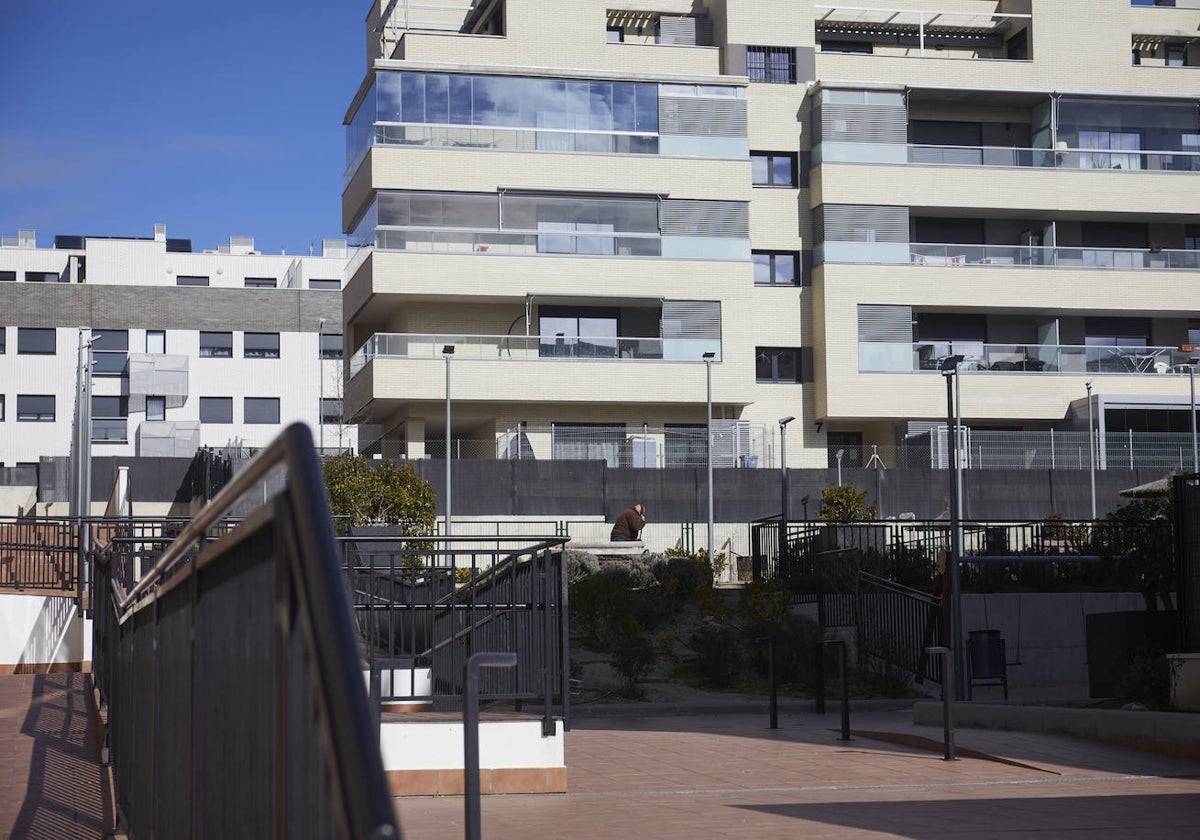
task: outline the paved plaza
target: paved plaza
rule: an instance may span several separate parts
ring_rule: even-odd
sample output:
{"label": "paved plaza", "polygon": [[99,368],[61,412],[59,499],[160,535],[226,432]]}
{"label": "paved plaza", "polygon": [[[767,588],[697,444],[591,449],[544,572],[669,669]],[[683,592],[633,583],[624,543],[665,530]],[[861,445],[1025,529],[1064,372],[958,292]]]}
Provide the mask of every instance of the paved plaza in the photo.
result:
{"label": "paved plaza", "polygon": [[[578,716],[566,742],[571,792],[564,795],[511,795],[483,797],[483,834],[489,838],[660,838],[973,837],[1098,837],[1159,838],[1200,836],[1200,763],[1065,737],[968,729],[958,730],[958,745],[1001,760],[967,758],[945,763],[940,754],[857,734],[848,744],[838,740],[836,706],[825,717],[785,710],[778,730],[768,730],[766,714],[719,713],[654,716],[653,704],[631,715]],[[88,711],[88,677],[83,674],[0,676],[0,838],[59,840],[102,837],[111,820],[111,802],[98,759],[94,715]],[[455,796],[395,799],[405,838],[424,840],[463,837],[463,799]],[[912,726],[910,710],[854,712],[854,731],[940,740],[941,729]]]}
{"label": "paved plaza", "polygon": [[[829,715],[782,714],[778,730],[768,730],[766,714],[579,718],[566,738],[570,793],[563,795],[508,795],[482,798],[484,838],[674,838],[963,837],[1200,837],[1200,763],[1063,737],[960,729],[958,744],[1014,763],[971,758],[946,763],[939,754],[860,737],[840,742],[836,706]],[[463,799],[455,797],[397,799],[397,809],[405,837],[426,839],[463,837]],[[913,734],[940,741],[941,729],[911,726],[911,711],[856,713],[851,722],[856,730]]]}

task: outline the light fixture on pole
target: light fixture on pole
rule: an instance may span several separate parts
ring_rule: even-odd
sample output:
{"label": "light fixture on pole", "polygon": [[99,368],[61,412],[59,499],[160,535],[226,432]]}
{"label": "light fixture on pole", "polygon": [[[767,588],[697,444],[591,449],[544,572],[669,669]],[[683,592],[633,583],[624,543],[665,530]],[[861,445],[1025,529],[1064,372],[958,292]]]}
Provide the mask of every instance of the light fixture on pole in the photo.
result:
{"label": "light fixture on pole", "polygon": [[[779,555],[778,566],[782,566],[784,562],[784,553],[786,545],[787,536],[789,505],[789,491],[786,452],[786,425],[795,420],[795,416],[788,416],[778,420],[780,431],[781,479],[781,509],[779,539]],[[783,572],[780,567],[776,573]]]}
{"label": "light fixture on pole", "polygon": [[324,402],[324,359],[323,338],[326,319],[320,318],[318,324],[318,374],[320,395],[319,399],[318,416],[320,455],[324,456],[325,411]]}
{"label": "light fixture on pole", "polygon": [[715,562],[714,541],[714,483],[713,479],[712,426],[713,419],[712,404],[712,365],[716,356],[715,351],[709,351],[701,354],[706,367],[706,454],[707,476],[707,537],[708,553],[710,564]]}
{"label": "light fixture on pole", "polygon": [[1096,463],[1095,442],[1095,434],[1093,426],[1093,419],[1092,396],[1093,379],[1088,379],[1085,384],[1087,392],[1088,426],[1089,448],[1089,468],[1091,511],[1091,519],[1096,521],[1097,515],[1095,476]]}
{"label": "light fixture on pole", "polygon": [[844,454],[844,449],[839,449],[835,454],[837,469],[837,484],[840,488],[842,485],[842,461]]}
{"label": "light fixture on pole", "polygon": [[961,576],[960,561],[962,554],[961,520],[959,514],[959,474],[956,467],[959,459],[956,429],[958,423],[955,394],[959,364],[964,358],[960,355],[952,355],[942,360],[939,368],[946,381],[948,434],[951,461],[949,467],[951,497],[950,501],[951,539],[950,555],[946,568],[948,597],[943,603],[950,608],[948,627],[954,663],[954,691],[956,699],[965,699],[965,663],[961,607]]}
{"label": "light fixture on pole", "polygon": [[452,514],[451,435],[451,361],[455,351],[455,345],[446,345],[441,349],[445,360],[445,372],[446,376],[445,389],[446,406],[445,411],[445,535],[450,536],[451,532]]}

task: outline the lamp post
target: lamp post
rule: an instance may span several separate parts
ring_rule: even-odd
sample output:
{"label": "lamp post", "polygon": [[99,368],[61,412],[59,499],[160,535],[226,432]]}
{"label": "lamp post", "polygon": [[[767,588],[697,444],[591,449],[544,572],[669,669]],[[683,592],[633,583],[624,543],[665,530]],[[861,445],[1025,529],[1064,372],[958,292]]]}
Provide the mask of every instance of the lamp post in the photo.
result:
{"label": "lamp post", "polygon": [[715,562],[714,541],[714,493],[712,444],[713,440],[712,429],[713,414],[712,409],[712,365],[715,359],[715,351],[709,351],[701,354],[706,367],[706,444],[707,486],[707,530],[708,554],[710,563]]}
{"label": "lamp post", "polygon": [[786,426],[795,419],[792,415],[778,420],[780,430],[781,482],[781,509],[778,546],[777,575],[781,572],[785,562],[785,552],[787,544],[787,535],[789,504],[789,494],[786,452]]}
{"label": "lamp post", "polygon": [[1200,359],[1196,358],[1189,358],[1190,421],[1192,444],[1193,466],[1193,472],[1200,473],[1200,450],[1198,450],[1196,410],[1195,381],[1195,368]]}
{"label": "lamp post", "polygon": [[451,435],[451,361],[455,351],[455,345],[446,345],[441,349],[445,360],[445,373],[446,377],[445,390],[446,407],[445,412],[445,531],[446,536],[450,536],[452,519]]}
{"label": "lamp post", "polygon": [[324,438],[325,426],[324,403],[324,370],[323,339],[325,318],[320,318],[318,324],[318,372],[320,396],[319,398],[318,417],[320,454],[324,458]]}
{"label": "lamp post", "polygon": [[844,449],[838,449],[835,455],[837,468],[837,483],[840,488],[842,485],[842,461],[844,454]]}
{"label": "lamp post", "polygon": [[[951,548],[946,570],[948,585],[948,596],[943,605],[950,607],[949,626],[950,644],[955,660],[953,689],[956,699],[963,699],[965,694],[964,676],[965,670],[961,608],[960,560],[962,553],[961,519],[959,513],[959,473],[957,467],[958,458],[956,402],[955,395],[959,365],[963,357],[959,355],[952,355],[941,361],[940,370],[945,379],[947,390],[947,414],[951,462],[949,466],[951,496],[950,503],[951,537]],[[944,686],[944,691],[950,690],[950,686]]]}
{"label": "lamp post", "polygon": [[1097,517],[1095,478],[1096,457],[1095,452],[1095,437],[1093,425],[1092,393],[1093,379],[1089,379],[1085,384],[1087,392],[1088,424],[1089,448],[1089,469],[1090,485],[1091,517],[1094,521]]}

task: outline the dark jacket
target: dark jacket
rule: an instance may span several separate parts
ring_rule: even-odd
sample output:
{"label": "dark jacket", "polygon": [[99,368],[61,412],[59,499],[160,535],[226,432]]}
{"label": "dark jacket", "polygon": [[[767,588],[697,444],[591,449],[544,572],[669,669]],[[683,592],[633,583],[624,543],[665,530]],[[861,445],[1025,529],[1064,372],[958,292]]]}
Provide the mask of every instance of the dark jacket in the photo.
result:
{"label": "dark jacket", "polygon": [[632,508],[622,512],[618,517],[611,531],[610,539],[637,540],[640,532],[647,525],[644,517]]}

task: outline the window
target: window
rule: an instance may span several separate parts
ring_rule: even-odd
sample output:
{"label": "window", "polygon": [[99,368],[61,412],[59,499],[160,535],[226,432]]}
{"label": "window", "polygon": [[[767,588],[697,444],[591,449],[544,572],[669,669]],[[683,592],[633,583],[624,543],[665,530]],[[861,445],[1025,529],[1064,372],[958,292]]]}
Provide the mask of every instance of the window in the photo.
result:
{"label": "window", "polygon": [[56,330],[52,328],[18,328],[18,354],[29,355],[53,355],[56,351]]}
{"label": "window", "polygon": [[618,310],[605,308],[545,307],[539,309],[539,355],[545,357],[557,356],[574,357],[616,357],[618,353]]}
{"label": "window", "polygon": [[165,397],[161,396],[146,396],[146,421],[165,421]]}
{"label": "window", "polygon": [[0,327],[0,354],[4,354],[6,350],[6,337],[7,327]]}
{"label": "window", "polygon": [[752,174],[752,184],[756,186],[789,187],[797,187],[797,155],[793,153],[767,152],[751,152]]}
{"label": "window", "polygon": [[181,275],[176,278],[176,286],[209,286],[210,282],[208,276],[187,276]]}
{"label": "window", "polygon": [[707,464],[706,426],[689,424],[666,424],[664,428],[664,463],[666,467],[701,467]]}
{"label": "window", "polygon": [[315,290],[341,290],[341,280],[319,279],[309,279],[309,288]]}
{"label": "window", "polygon": [[616,26],[608,26],[606,30],[606,39],[608,43],[624,43],[624,31],[622,27]]}
{"label": "window", "polygon": [[1200,250],[1200,225],[1185,225],[1184,248],[1188,250]]}
{"label": "window", "polygon": [[811,361],[811,348],[784,348],[760,347],[756,350],[756,381],[760,383],[796,383],[812,381]]}
{"label": "window", "polygon": [[2,394],[0,394],[0,421],[5,421],[5,396]]}
{"label": "window", "polygon": [[263,398],[245,397],[244,402],[244,423],[249,424],[278,424],[280,415],[279,398]]}
{"label": "window", "polygon": [[1150,344],[1150,320],[1146,318],[1106,317],[1086,317],[1085,322],[1085,337],[1087,368],[1089,372],[1106,372],[1121,373],[1139,370],[1137,362],[1138,351],[1144,351]]}
{"label": "window", "polygon": [[840,465],[847,468],[859,468],[863,466],[863,436],[861,432],[841,432],[829,431],[827,435],[827,467],[834,468],[839,465],[837,454],[840,450],[842,454]]}
{"label": "window", "polygon": [[200,422],[214,424],[228,424],[233,422],[232,415],[232,397],[201,397],[199,408]]}
{"label": "window", "polygon": [[128,330],[92,330],[92,371],[95,376],[120,376],[126,374],[128,369]]}
{"label": "window", "polygon": [[17,422],[53,422],[55,418],[55,395],[17,395]]}
{"label": "window", "polygon": [[795,252],[778,252],[756,251],[751,254],[754,266],[754,285],[777,286],[795,286],[800,284],[799,269],[799,254]]}
{"label": "window", "polygon": [[16,270],[10,271],[0,271],[0,281],[4,281],[13,282],[16,280]]}
{"label": "window", "polygon": [[146,335],[145,352],[148,354],[165,354],[166,350],[165,345],[165,331],[161,330],[147,330]]}
{"label": "window", "polygon": [[244,358],[269,358],[278,359],[280,354],[278,333],[259,333],[245,332],[244,337]]}
{"label": "window", "polygon": [[29,271],[25,271],[25,282],[33,282],[56,283],[61,279],[59,273],[55,272]]}
{"label": "window", "polygon": [[609,467],[617,467],[621,465],[621,455],[626,439],[626,431],[624,425],[602,424],[565,424],[551,423],[552,459],[557,460],[604,460]]}
{"label": "window", "polygon": [[227,358],[232,357],[232,332],[210,332],[200,331],[199,353],[200,357],[220,357]]}
{"label": "window", "polygon": [[1181,43],[1168,43],[1164,45],[1165,51],[1165,64],[1169,67],[1177,67],[1186,66],[1186,45]]}
{"label": "window", "polygon": [[862,54],[869,55],[873,54],[873,43],[865,41],[829,40],[822,40],[820,46],[822,52],[858,54]]}
{"label": "window", "polygon": [[320,404],[321,422],[324,424],[336,424],[340,422],[342,415],[342,400],[335,398],[322,398]]}
{"label": "window", "polygon": [[787,84],[796,82],[796,53],[795,48],[758,46],[748,46],[746,55],[747,73],[750,81]]}
{"label": "window", "polygon": [[246,277],[243,285],[247,288],[277,288],[277,282],[276,278],[262,277]]}
{"label": "window", "polygon": [[92,396],[92,429],[91,440],[99,442],[126,442],[127,436],[128,397],[119,396]]}
{"label": "window", "polygon": [[343,358],[343,334],[323,333],[320,336],[320,341],[319,356],[323,359],[339,359]]}

